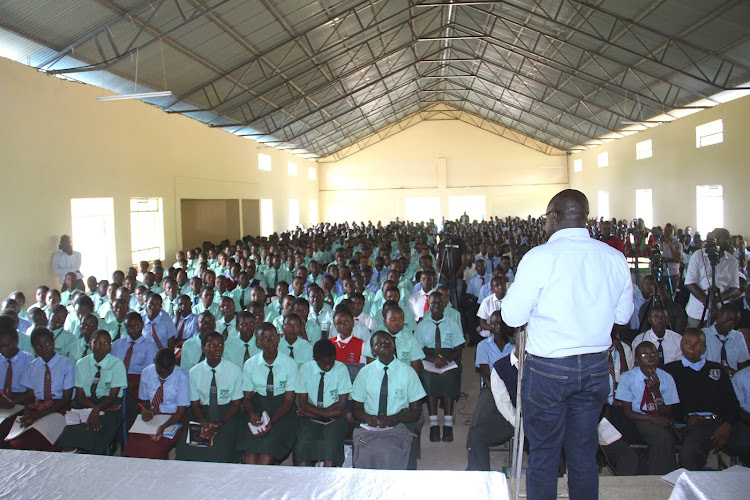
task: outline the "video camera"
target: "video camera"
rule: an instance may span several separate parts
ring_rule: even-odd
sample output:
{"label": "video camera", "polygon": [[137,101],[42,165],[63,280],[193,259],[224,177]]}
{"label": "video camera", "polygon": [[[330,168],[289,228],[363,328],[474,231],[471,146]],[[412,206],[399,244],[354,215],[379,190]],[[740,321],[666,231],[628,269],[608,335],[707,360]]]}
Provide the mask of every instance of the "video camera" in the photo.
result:
{"label": "video camera", "polygon": [[659,245],[655,245],[650,249],[649,254],[651,273],[658,284],[661,280],[665,261],[662,253],[660,249]]}
{"label": "video camera", "polygon": [[716,239],[710,236],[705,243],[705,248],[707,256],[711,265],[714,266],[718,265],[721,258],[722,253],[723,253],[717,243]]}

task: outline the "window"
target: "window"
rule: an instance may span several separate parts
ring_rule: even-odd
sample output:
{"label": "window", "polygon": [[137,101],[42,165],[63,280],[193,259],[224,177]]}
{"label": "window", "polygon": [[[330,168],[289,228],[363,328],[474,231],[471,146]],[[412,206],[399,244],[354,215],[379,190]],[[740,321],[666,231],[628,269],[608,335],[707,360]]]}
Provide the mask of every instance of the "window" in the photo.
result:
{"label": "window", "polygon": [[697,211],[696,218],[696,229],[705,240],[707,233],[716,228],[724,227],[724,216],[723,187],[720,185],[704,185],[696,187],[696,207]]}
{"label": "window", "polygon": [[299,205],[298,200],[294,199],[289,199],[289,230],[295,230],[299,224]]}
{"label": "window", "polygon": [[485,209],[486,205],[484,196],[453,196],[448,198],[449,206],[449,211],[448,220],[454,220],[459,219],[465,212],[468,216],[470,221],[476,220],[481,221],[485,220]]}
{"label": "window", "polygon": [[723,142],[723,122],[720,118],[720,120],[713,121],[696,127],[696,147],[698,148]]}
{"label": "window", "polygon": [[638,189],[636,192],[636,218],[643,219],[645,226],[649,228],[653,227],[653,216],[652,193],[652,189]]}
{"label": "window", "polygon": [[297,164],[293,162],[288,162],[288,175],[291,176],[297,176]]}
{"label": "window", "polygon": [[308,167],[308,176],[309,180],[316,180],[316,168],[314,167]]}
{"label": "window", "polygon": [[597,164],[598,168],[606,167],[609,165],[608,160],[608,154],[609,153],[605,152],[604,153],[600,153],[597,158]]}
{"label": "window", "polygon": [[113,271],[117,269],[115,241],[115,233],[113,203],[113,198],[86,198],[84,199],[71,199],[71,219],[73,246],[75,251],[81,252],[81,271],[84,276],[84,280],[89,276],[95,276],[98,280],[109,279]]}
{"label": "window", "polygon": [[575,159],[574,162],[574,172],[581,172],[582,170],[582,159]]}
{"label": "window", "polygon": [[151,261],[158,259],[164,259],[165,254],[164,249],[163,219],[162,198],[131,198],[130,208],[131,216],[131,242],[132,262],[137,263],[142,260]]}
{"label": "window", "polygon": [[610,218],[609,203],[609,191],[598,191],[598,217],[606,220]]}
{"label": "window", "polygon": [[[652,140],[648,139],[650,140],[643,141],[636,144],[636,159],[639,160],[648,158],[652,157]],[[648,227],[652,227],[651,226],[647,224]]]}
{"label": "window", "polygon": [[270,156],[263,153],[258,153],[258,166],[259,170],[266,171],[272,171],[272,161]]}
{"label": "window", "polygon": [[440,212],[440,197],[414,197],[414,198],[405,198],[405,217],[407,221],[414,222],[427,222],[431,220],[437,221],[441,221]]}
{"label": "window", "polygon": [[318,200],[309,200],[309,211],[308,218],[309,220],[308,225],[311,226],[317,225],[319,221],[318,218],[319,217],[318,210]]}
{"label": "window", "polygon": [[270,236],[273,232],[273,226],[274,222],[273,213],[273,199],[260,199],[261,223],[261,236]]}

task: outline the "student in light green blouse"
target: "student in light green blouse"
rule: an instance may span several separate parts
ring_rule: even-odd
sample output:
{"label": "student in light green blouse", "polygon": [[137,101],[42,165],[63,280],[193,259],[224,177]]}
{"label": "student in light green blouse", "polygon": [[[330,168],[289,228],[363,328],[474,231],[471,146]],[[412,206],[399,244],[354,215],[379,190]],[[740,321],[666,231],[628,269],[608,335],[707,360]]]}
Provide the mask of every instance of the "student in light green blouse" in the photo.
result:
{"label": "student in light green blouse", "polygon": [[126,321],[126,317],[129,311],[129,307],[126,301],[122,299],[116,299],[113,306],[112,311],[115,319],[111,322],[107,323],[105,329],[109,331],[112,338],[113,343],[123,337],[127,336],[127,331],[125,323]]}
{"label": "student in light green blouse", "polygon": [[91,342],[93,333],[97,330],[98,323],[98,319],[94,314],[89,314],[83,318],[80,328],[81,336],[70,348],[69,359],[74,363],[87,356],[91,353]]}
{"label": "student in light green blouse", "polygon": [[309,318],[310,304],[305,298],[299,298],[294,301],[291,311],[298,315],[302,324],[301,335],[312,345],[323,338],[321,327],[314,321],[310,321]]}
{"label": "student in light green blouse", "polygon": [[256,327],[255,334],[257,345],[263,350],[245,363],[243,371],[243,406],[246,421],[257,426],[261,425],[262,412],[267,412],[270,418],[269,426],[265,430],[254,436],[246,425],[238,440],[238,449],[244,450],[244,462],[248,464],[271,465],[287,456],[295,441],[297,425],[295,400],[298,376],[298,364],[292,359],[278,350],[279,337],[273,325],[264,321]]}
{"label": "student in light green blouse", "polygon": [[194,306],[192,310],[194,314],[198,315],[206,311],[210,312],[214,317],[215,319],[220,317],[219,305],[214,300],[215,293],[213,288],[203,287],[200,293],[200,300],[197,305]]}
{"label": "student in light green blouse", "polygon": [[76,340],[74,336],[63,328],[64,323],[68,313],[67,308],[61,304],[53,304],[50,308],[49,328],[52,332],[54,336],[55,348],[58,354],[67,357],[69,356],[71,347],[75,344]]}
{"label": "student in light green blouse", "polygon": [[300,318],[297,314],[290,312],[284,319],[282,326],[283,335],[280,340],[279,345],[280,351],[295,360],[300,367],[313,359],[313,347],[308,341],[300,337],[302,326]]}
{"label": "student in light green blouse", "polygon": [[234,300],[230,297],[223,296],[220,300],[219,305],[220,317],[217,317],[216,326],[217,331],[222,334],[222,336],[226,342],[228,337],[232,337],[237,335],[236,322],[235,307]]}
{"label": "student in light green blouse", "polygon": [[[257,345],[254,336],[254,331],[257,319],[251,312],[245,311],[240,311],[236,316],[238,335],[229,336],[225,344],[224,358],[242,368],[247,360],[261,352]],[[262,322],[262,308],[261,306],[260,322]]]}
{"label": "student in light green blouse", "polygon": [[[408,364],[400,362],[394,357],[395,343],[392,336],[386,332],[378,331],[372,335],[368,348],[375,354],[377,359],[362,368],[354,381],[351,396],[353,403],[353,419],[373,427],[385,428],[403,424],[412,432],[421,413],[421,400],[426,395],[417,374]],[[417,440],[412,440],[408,469],[416,469]],[[380,392],[383,386],[383,380],[386,373],[388,377],[385,408],[381,408]]]}
{"label": "student in light green blouse", "polygon": [[349,372],[343,363],[336,361],[336,349],[332,341],[320,340],[313,347],[313,360],[301,366],[297,393],[300,408],[297,413],[299,429],[295,449],[295,456],[299,466],[311,466],[320,460],[325,467],[342,466],[344,459],[344,442],[348,429],[346,417],[346,408],[349,394],[352,388]]}
{"label": "student in light green blouse", "polygon": [[[408,364],[418,373],[422,370],[422,366],[421,360],[425,358],[425,355],[417,340],[413,334],[404,328],[404,311],[399,307],[397,303],[388,301],[384,306],[384,321],[387,331],[392,337],[394,341],[396,359]],[[372,342],[365,344],[364,354],[367,363],[373,362],[374,357],[373,353],[370,348]]]}
{"label": "student in light green blouse", "polygon": [[76,364],[75,384],[76,396],[73,407],[83,409],[90,408],[91,412],[85,423],[67,426],[56,443],[60,448],[69,450],[78,448],[93,454],[104,455],[107,447],[113,440],[122,421],[121,402],[123,391],[128,385],[125,366],[121,360],[111,355],[111,336],[106,330],[97,330],[92,336],[91,348],[92,353],[80,359]]}
{"label": "student in light green blouse", "polygon": [[197,334],[186,341],[183,345],[181,353],[180,367],[187,372],[193,367],[205,359],[202,340],[205,335],[215,331],[216,322],[214,317],[210,312],[206,311],[196,317],[196,326]]}
{"label": "student in light green blouse", "polygon": [[190,420],[201,425],[200,436],[205,439],[212,439],[211,447],[202,447],[191,445],[181,438],[176,451],[176,459],[180,460],[233,463],[237,461],[238,455],[235,448],[238,427],[241,423],[237,416],[242,398],[242,376],[240,368],[234,364],[222,358],[224,351],[224,341],[219,333],[212,331],[201,336],[201,347],[205,359],[190,369],[189,376],[191,406],[190,411]]}

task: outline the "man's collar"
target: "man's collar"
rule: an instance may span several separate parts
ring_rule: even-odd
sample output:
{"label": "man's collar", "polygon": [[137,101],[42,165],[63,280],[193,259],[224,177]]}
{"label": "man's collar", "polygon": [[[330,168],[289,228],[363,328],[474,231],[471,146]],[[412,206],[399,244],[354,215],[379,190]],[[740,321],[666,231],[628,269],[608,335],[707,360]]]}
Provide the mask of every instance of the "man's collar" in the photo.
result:
{"label": "man's collar", "polygon": [[681,362],[684,367],[688,367],[696,371],[700,371],[706,363],[705,354],[704,353],[699,361],[694,363],[689,361],[688,359],[683,356]]}
{"label": "man's collar", "polygon": [[556,240],[562,238],[578,238],[582,239],[584,238],[591,239],[588,231],[585,227],[581,228],[575,227],[577,228],[567,228],[561,229],[555,232],[547,241],[548,243]]}

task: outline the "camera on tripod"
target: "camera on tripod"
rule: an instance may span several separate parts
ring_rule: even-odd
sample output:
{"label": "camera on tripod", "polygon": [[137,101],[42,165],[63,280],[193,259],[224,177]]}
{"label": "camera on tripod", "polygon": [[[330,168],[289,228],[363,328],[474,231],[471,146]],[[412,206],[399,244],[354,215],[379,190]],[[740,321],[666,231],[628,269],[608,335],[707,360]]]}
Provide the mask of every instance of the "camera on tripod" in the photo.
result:
{"label": "camera on tripod", "polygon": [[714,266],[718,265],[721,257],[721,250],[717,243],[716,239],[713,237],[709,237],[706,242],[705,247],[706,253],[708,258],[711,265]]}
{"label": "camera on tripod", "polygon": [[659,245],[655,245],[650,249],[649,254],[651,273],[657,283],[661,282],[662,278],[665,261],[662,253],[660,249]]}

